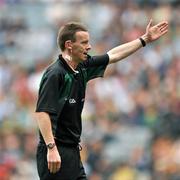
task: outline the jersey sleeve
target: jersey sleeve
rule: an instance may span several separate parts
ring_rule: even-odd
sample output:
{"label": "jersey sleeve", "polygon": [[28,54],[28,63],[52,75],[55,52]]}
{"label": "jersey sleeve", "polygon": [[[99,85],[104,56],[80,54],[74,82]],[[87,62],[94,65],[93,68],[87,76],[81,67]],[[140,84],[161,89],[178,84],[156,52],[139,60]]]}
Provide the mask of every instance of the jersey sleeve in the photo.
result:
{"label": "jersey sleeve", "polygon": [[45,112],[55,114],[59,113],[58,112],[58,102],[60,89],[62,82],[61,84],[61,79],[59,74],[57,73],[50,73],[48,74],[44,74],[41,81],[40,85],[38,101],[37,102],[36,112]]}
{"label": "jersey sleeve", "polygon": [[106,55],[97,56],[93,56],[88,58],[89,59],[85,62],[85,66],[87,70],[87,81],[88,81],[95,78],[99,77],[103,77],[104,73],[105,70],[109,62],[109,58],[108,54],[104,54]]}

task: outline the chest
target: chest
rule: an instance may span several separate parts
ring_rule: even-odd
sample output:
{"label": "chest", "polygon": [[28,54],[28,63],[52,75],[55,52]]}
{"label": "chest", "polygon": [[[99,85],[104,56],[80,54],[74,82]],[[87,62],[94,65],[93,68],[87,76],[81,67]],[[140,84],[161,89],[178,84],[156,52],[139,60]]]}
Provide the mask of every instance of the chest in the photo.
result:
{"label": "chest", "polygon": [[64,84],[62,90],[64,91],[62,92],[65,96],[67,100],[68,99],[70,102],[70,103],[82,101],[85,97],[86,85],[85,77],[84,77],[83,73],[79,72],[78,73],[70,74],[66,74],[64,78]]}

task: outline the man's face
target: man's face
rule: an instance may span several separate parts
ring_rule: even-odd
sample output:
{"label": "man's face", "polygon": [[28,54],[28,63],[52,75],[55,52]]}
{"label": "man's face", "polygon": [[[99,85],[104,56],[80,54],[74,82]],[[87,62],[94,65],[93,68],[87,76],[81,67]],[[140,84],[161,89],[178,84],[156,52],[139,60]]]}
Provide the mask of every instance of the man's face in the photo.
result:
{"label": "man's face", "polygon": [[78,63],[83,61],[87,59],[87,54],[88,52],[91,48],[91,46],[89,42],[89,33],[85,31],[78,31],[80,32],[76,32],[75,37],[76,35],[76,41],[74,42],[72,42],[72,57],[77,63],[78,61]]}

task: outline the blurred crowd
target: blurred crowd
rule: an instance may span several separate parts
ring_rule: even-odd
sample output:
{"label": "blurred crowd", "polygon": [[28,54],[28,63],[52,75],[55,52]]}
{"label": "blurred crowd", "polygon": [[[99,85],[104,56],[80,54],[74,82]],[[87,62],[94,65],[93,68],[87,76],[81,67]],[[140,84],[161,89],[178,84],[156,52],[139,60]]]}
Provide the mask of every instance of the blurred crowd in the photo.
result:
{"label": "blurred crowd", "polygon": [[169,23],[169,33],[158,41],[148,45],[133,55],[118,63],[110,66],[106,69],[105,77],[89,82],[86,94],[86,100],[83,115],[82,151],[81,155],[89,180],[180,180],[180,174],[180,57],[180,2],[175,0],[148,0],[63,0],[0,0],[0,180],[33,180],[38,179],[35,158],[38,135],[37,125],[34,118],[34,114],[39,84],[44,68],[55,59],[60,52],[56,44],[56,38],[59,27],[67,21],[80,21],[88,27],[91,37],[91,55],[103,54],[113,47],[140,37],[144,32],[148,21],[152,18],[154,24],[166,19]]}

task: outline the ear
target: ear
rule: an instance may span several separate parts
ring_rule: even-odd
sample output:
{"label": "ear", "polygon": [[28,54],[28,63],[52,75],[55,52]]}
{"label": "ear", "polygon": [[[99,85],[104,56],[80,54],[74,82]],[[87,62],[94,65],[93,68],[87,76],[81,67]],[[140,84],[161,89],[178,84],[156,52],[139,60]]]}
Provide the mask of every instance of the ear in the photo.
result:
{"label": "ear", "polygon": [[71,40],[67,40],[66,42],[65,40],[65,49],[67,49],[71,51],[72,49],[72,41]]}

